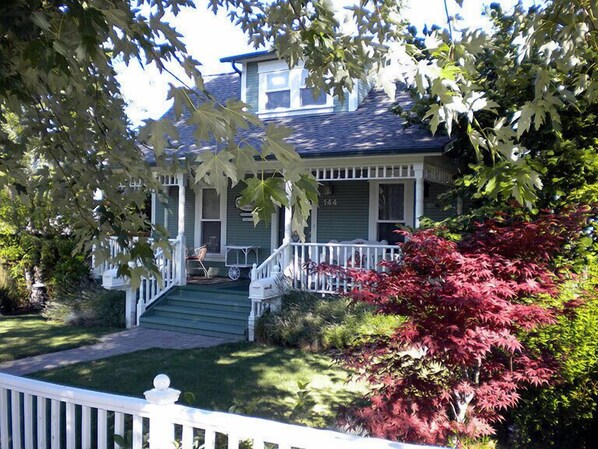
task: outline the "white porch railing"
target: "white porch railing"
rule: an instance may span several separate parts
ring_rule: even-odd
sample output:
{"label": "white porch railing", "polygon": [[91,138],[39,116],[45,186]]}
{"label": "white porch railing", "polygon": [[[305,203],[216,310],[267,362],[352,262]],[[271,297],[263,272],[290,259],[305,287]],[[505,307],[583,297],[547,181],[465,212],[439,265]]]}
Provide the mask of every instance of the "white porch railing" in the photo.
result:
{"label": "white porch railing", "polygon": [[[186,276],[184,263],[185,249],[182,244],[183,240],[179,237],[168,241],[172,250],[169,258],[161,247],[154,252],[154,259],[160,275],[142,276],[138,288],[134,291],[129,282],[121,283],[123,287],[106,287],[125,290],[127,295],[126,302],[126,322],[128,327],[134,324],[139,324],[139,319],[148,307],[162,296],[172,287],[181,283]],[[114,270],[119,266],[113,261],[123,250],[115,237],[108,240],[108,250],[110,258],[96,266],[94,259],[93,272],[101,276],[109,270]],[[152,244],[152,239],[148,239],[148,243]]]}
{"label": "white porch railing", "polygon": [[137,296],[137,304],[136,323],[139,324],[139,318],[151,304],[158,300],[162,296],[172,287],[179,284],[181,277],[186,275],[184,272],[181,276],[180,270],[185,270],[184,266],[176,262],[181,261],[180,252],[186,250],[181,243],[180,239],[169,240],[172,248],[171,258],[167,257],[163,250],[160,249],[155,252],[155,262],[158,268],[161,278],[160,280],[155,274],[149,277],[142,277]]}
{"label": "white porch railing", "polygon": [[96,447],[102,449],[121,447],[114,442],[114,435],[130,436],[128,444],[131,449],[142,449],[145,436],[149,436],[149,449],[172,449],[176,440],[182,449],[190,449],[200,447],[204,449],[237,449],[248,446],[254,449],[264,449],[273,445],[280,449],[424,449],[429,447],[398,443],[386,440],[365,438],[330,431],[314,429],[232,414],[200,410],[174,404],[180,392],[169,387],[168,376],[160,375],[153,380],[155,388],[145,393],[147,400],[66,387],[0,373],[0,449],[63,448],[67,449]]}
{"label": "white porch railing", "polygon": [[396,245],[392,245],[377,243],[364,243],[341,242],[337,243],[291,243],[290,267],[286,270],[291,273],[291,283],[294,288],[324,294],[330,294],[346,292],[357,287],[351,278],[341,277],[319,272],[313,268],[321,264],[327,264],[351,269],[384,271],[384,267],[379,264],[384,261],[397,261],[400,257],[400,248]]}
{"label": "white porch railing", "polygon": [[251,273],[251,280],[263,279],[265,278],[272,277],[274,273],[281,273],[285,265],[285,257],[288,257],[288,250],[291,244],[287,243],[281,246],[277,249],[265,260],[258,266],[254,263]]}

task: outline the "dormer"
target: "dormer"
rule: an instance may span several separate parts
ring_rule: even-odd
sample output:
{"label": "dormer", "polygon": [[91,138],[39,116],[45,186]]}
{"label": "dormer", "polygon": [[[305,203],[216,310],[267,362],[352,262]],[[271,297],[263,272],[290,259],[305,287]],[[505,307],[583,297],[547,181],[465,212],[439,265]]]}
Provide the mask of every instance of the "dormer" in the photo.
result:
{"label": "dormer", "polygon": [[312,88],[308,88],[305,82],[308,74],[302,63],[290,70],[285,61],[277,59],[274,53],[265,51],[222,58],[220,62],[231,62],[234,69],[241,75],[241,100],[247,103],[260,118],[269,118],[302,115],[310,115],[337,112],[355,111],[372,86],[366,83],[358,81],[353,92],[346,94],[342,102],[337,98],[323,91],[318,92]]}

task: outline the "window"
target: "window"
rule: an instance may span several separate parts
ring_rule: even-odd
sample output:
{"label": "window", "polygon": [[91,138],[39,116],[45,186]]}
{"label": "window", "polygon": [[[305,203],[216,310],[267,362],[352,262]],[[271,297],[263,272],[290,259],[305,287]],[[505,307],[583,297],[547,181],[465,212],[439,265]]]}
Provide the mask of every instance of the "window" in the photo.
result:
{"label": "window", "polygon": [[391,244],[398,242],[401,238],[394,232],[397,228],[397,224],[406,224],[405,209],[405,184],[379,184],[378,189],[378,211],[376,223],[376,241],[386,240]]}
{"label": "window", "polygon": [[200,195],[201,203],[199,212],[200,232],[200,244],[207,245],[208,253],[214,253],[221,254],[221,249],[222,239],[221,200],[215,189],[209,188],[203,188]]}
{"label": "window", "polygon": [[308,74],[307,70],[303,69],[301,73],[300,96],[301,106],[327,105],[327,100],[326,95],[323,91],[319,91],[319,94],[316,94],[316,89],[306,87],[306,81]]}
{"label": "window", "polygon": [[290,108],[290,98],[289,75],[289,71],[270,72],[266,74],[266,97],[267,95],[266,110],[272,110],[282,108]]}
{"label": "window", "polygon": [[308,75],[308,71],[300,67],[289,70],[284,61],[269,61],[258,64],[259,80],[259,113],[271,115],[313,112],[333,112],[333,101],[331,96],[322,91],[318,92],[314,89],[306,87],[305,81]]}

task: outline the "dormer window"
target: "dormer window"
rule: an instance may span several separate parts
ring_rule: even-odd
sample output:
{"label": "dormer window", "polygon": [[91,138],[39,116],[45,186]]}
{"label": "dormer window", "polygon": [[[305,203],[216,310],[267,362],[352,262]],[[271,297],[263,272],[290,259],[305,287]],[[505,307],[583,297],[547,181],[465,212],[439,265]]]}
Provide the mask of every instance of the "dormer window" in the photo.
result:
{"label": "dormer window", "polygon": [[265,74],[266,80],[266,97],[267,99],[265,107],[266,110],[273,110],[283,108],[290,108],[291,93],[289,79],[289,71],[278,71]]}
{"label": "dormer window", "polygon": [[318,106],[327,104],[327,96],[321,89],[318,94],[316,89],[306,87],[306,80],[308,76],[308,71],[302,68],[301,77],[300,93],[301,99],[301,106]]}
{"label": "dormer window", "polygon": [[333,98],[322,91],[318,92],[314,89],[306,86],[308,71],[299,66],[290,71],[284,61],[269,61],[258,64],[259,82],[259,106],[258,113],[262,116],[270,117],[279,116],[333,111]]}

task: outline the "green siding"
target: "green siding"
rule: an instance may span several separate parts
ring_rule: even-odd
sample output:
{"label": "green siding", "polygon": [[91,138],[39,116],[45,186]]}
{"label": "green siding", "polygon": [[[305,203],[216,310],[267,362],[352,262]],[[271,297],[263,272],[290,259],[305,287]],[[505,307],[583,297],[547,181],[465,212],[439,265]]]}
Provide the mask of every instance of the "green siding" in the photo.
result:
{"label": "green siding", "polygon": [[246,102],[250,107],[254,111],[258,111],[259,105],[258,103],[259,99],[258,95],[259,87],[258,64],[255,62],[249,62],[246,67],[247,72],[246,81]]}
{"label": "green siding", "polygon": [[363,101],[370,91],[372,87],[371,83],[362,81],[363,80],[359,80],[357,85],[358,91],[358,106]]}
{"label": "green siding", "polygon": [[333,99],[334,108],[334,112],[347,112],[348,110],[348,100],[349,96],[348,92],[344,95],[344,100],[341,102],[338,97],[335,96]]}
{"label": "green siding", "polygon": [[240,195],[243,185],[239,184],[234,188],[228,191],[227,204],[227,245],[255,245],[259,246],[260,262],[271,254],[271,230],[270,225],[266,226],[261,222],[256,226],[250,221],[243,221],[240,215],[241,211],[235,207],[235,199]]}
{"label": "green siding", "polygon": [[428,194],[424,201],[424,216],[435,221],[441,221],[451,216],[455,215],[454,209],[445,210],[438,204],[437,198],[440,194],[444,193],[451,189],[451,187],[435,183],[427,183],[426,191]]}
{"label": "green siding", "polygon": [[352,240],[358,238],[368,238],[369,202],[369,183],[361,181],[346,181],[333,183],[333,195],[329,197],[320,197],[318,212],[318,219],[317,240],[322,243],[331,240]]}
{"label": "green siding", "polygon": [[164,223],[165,206],[157,197],[156,202],[155,218],[155,222],[154,224],[162,226]]}
{"label": "green siding", "polygon": [[165,212],[168,217],[168,224],[167,229],[171,238],[176,238],[178,231],[178,187],[169,187],[168,196],[167,210]]}
{"label": "green siding", "polygon": [[195,243],[194,241],[195,235],[195,202],[196,196],[194,191],[189,187],[186,188],[185,209],[185,236],[186,246],[189,248],[193,248]]}

